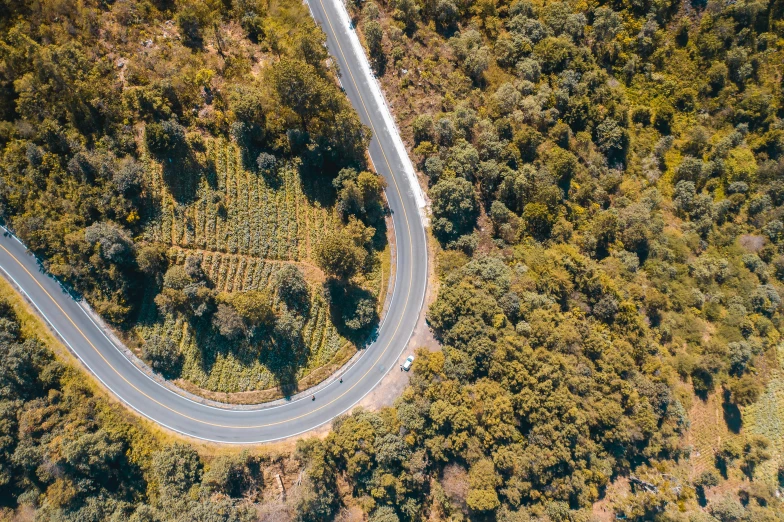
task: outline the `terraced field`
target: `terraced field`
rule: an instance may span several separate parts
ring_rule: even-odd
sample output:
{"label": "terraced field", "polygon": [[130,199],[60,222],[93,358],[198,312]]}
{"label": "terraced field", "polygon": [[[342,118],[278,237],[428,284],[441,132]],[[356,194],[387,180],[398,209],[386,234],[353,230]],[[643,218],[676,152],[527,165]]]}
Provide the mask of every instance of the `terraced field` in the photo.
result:
{"label": "terraced field", "polygon": [[[338,364],[352,355],[357,348],[340,335],[332,320],[320,286],[325,276],[311,260],[311,254],[320,237],[339,225],[339,217],[326,196],[310,183],[306,195],[301,177],[294,166],[284,167],[271,179],[243,168],[240,150],[233,144],[215,141],[207,144],[208,172],[200,181],[198,189],[187,202],[173,197],[160,169],[149,169],[156,216],[145,232],[145,240],[170,245],[169,257],[172,262],[183,264],[187,256],[197,256],[209,281],[218,292],[239,292],[269,288],[277,271],[287,264],[294,263],[302,270],[310,286],[311,302],[302,333],[303,348],[293,355],[286,347],[262,344],[261,349],[247,340],[230,344],[219,336],[199,333],[188,321],[158,314],[150,291],[145,301],[135,333],[143,341],[156,334],[170,338],[178,344],[185,358],[181,378],[205,390],[228,393],[261,390],[298,380],[327,364]],[[374,269],[366,277],[365,287],[379,296],[384,279],[380,254],[374,261]]]}
{"label": "terraced field", "polygon": [[225,142],[209,142],[207,154],[209,167],[192,202],[176,201],[164,182],[162,172],[154,170],[150,181],[154,193],[161,195],[158,205],[159,217],[147,233],[150,239],[181,247],[219,253],[241,254],[262,259],[296,261],[309,258],[312,246],[320,235],[337,225],[338,218],[332,209],[323,208],[319,202],[305,196],[299,175],[290,167],[281,169],[274,186],[263,176],[252,173],[243,168],[239,148]]}
{"label": "terraced field", "polygon": [[743,421],[750,432],[767,437],[771,444],[770,451],[772,458],[760,465],[757,471],[758,475],[769,484],[775,488],[778,484],[778,465],[784,461],[784,401],[784,344],[780,344],[776,349],[778,358],[779,368],[774,371],[764,393],[760,397],[757,402],[743,409]]}

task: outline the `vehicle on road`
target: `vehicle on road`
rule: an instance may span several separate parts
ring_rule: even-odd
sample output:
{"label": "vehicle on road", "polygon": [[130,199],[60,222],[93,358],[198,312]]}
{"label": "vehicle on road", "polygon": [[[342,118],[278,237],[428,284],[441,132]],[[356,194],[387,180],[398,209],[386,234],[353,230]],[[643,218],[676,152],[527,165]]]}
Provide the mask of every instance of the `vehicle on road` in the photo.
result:
{"label": "vehicle on road", "polygon": [[401,366],[401,369],[405,371],[409,371],[412,365],[414,360],[414,356],[413,355],[409,355]]}

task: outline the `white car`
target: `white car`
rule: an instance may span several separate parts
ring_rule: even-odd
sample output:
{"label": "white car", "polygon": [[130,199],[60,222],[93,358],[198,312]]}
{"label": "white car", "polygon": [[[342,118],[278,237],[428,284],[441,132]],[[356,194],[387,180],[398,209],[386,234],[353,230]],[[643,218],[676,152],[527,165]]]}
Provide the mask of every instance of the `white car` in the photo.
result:
{"label": "white car", "polygon": [[414,360],[414,356],[413,355],[409,355],[401,366],[401,370],[409,371],[411,367]]}

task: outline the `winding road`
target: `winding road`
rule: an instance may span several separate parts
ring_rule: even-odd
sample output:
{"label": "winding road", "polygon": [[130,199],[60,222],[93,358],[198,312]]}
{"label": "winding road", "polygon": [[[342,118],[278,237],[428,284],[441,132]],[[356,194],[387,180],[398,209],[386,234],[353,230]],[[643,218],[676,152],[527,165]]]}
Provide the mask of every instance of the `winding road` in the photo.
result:
{"label": "winding road", "polygon": [[350,409],[377,385],[388,371],[397,368],[418,319],[423,304],[427,279],[427,248],[422,215],[423,198],[404,148],[376,83],[369,71],[366,59],[340,0],[309,0],[312,14],[325,31],[330,52],[340,66],[342,87],[362,120],[374,132],[369,150],[375,169],[388,180],[387,197],[394,224],[397,255],[397,268],[395,286],[387,313],[374,341],[342,376],[342,382],[335,380],[319,389],[314,402],[308,393],[302,398],[246,409],[221,408],[194,401],[169,389],[139,369],[110,338],[106,332],[58,282],[42,270],[39,262],[20,241],[6,231],[0,237],[0,271],[33,305],[42,317],[84,364],[116,397],[143,416],[167,428],[185,435],[212,442],[245,444],[266,442],[295,436],[324,424]]}

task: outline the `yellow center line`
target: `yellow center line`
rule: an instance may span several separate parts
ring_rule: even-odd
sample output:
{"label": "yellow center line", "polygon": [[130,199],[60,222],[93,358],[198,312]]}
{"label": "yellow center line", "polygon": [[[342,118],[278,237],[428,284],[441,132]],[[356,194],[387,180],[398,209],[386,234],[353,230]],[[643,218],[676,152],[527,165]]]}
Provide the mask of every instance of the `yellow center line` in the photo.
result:
{"label": "yellow center line", "polygon": [[[342,394],[328,402],[303,414],[284,420],[270,423],[250,426],[228,425],[213,423],[189,416],[164,404],[147,394],[132,383],[115,368],[96,347],[65,311],[27,268],[10,252],[4,246],[0,246],[31,278],[47,296],[100,357],[108,367],[137,392],[154,403],[171,412],[189,420],[209,426],[230,429],[256,429],[278,425],[297,420],[322,410],[345,396],[362,381],[372,371],[391,345],[403,320],[402,313],[389,341],[372,366],[360,378],[356,383],[346,389]],[[358,86],[325,8],[322,0],[319,0],[322,6],[328,24],[338,46],[339,51],[343,58],[364,110],[367,116],[374,134],[378,135]],[[412,237],[405,204],[401,196],[401,202],[409,240],[409,249],[413,252]],[[379,139],[378,144],[388,168],[397,192],[401,194],[391,166]],[[409,275],[409,281],[405,303],[407,303],[410,297],[413,278],[413,266]]]}

